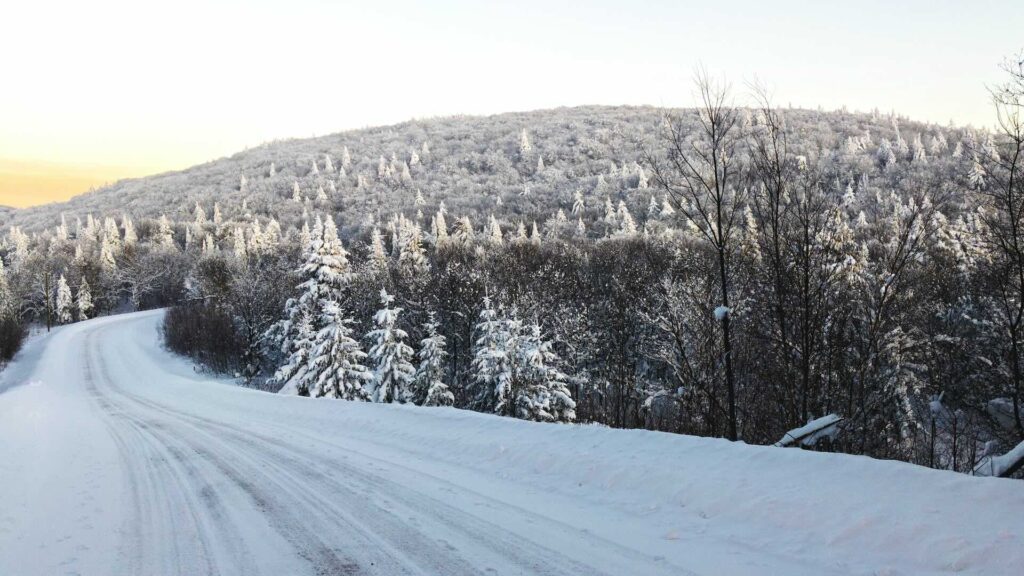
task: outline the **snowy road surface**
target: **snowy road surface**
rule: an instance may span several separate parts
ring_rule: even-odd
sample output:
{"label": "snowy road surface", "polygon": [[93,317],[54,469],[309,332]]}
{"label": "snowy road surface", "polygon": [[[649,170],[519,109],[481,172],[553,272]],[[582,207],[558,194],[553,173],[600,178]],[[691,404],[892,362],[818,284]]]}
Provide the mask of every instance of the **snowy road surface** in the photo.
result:
{"label": "snowy road surface", "polygon": [[969,477],[869,459],[730,444],[725,441],[585,426],[539,425],[460,411],[283,397],[243,389],[196,374],[189,363],[165,353],[158,344],[159,311],[99,319],[62,328],[32,342],[0,378],[0,575],[38,575],[565,574],[607,575],[684,574],[1024,574],[1024,486],[1018,481]]}

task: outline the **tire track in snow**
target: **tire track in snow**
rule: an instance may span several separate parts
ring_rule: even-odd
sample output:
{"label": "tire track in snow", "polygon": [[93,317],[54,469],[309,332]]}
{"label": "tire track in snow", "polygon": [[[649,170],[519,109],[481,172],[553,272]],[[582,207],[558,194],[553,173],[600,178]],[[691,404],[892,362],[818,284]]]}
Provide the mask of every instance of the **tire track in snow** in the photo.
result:
{"label": "tire track in snow", "polygon": [[[218,480],[240,489],[293,549],[294,555],[309,562],[310,573],[324,576],[361,574],[360,566],[326,544],[307,526],[308,521],[248,477],[259,477],[258,470],[240,470],[213,456],[209,449],[187,440],[173,424],[139,414],[136,406],[128,405],[95,384],[98,378],[108,389],[115,386],[94,337],[89,343],[87,386],[112,418],[123,420],[138,436],[148,440],[140,451],[127,442],[126,467],[132,469],[132,461],[147,460],[145,482],[138,482],[140,475],[135,471],[133,488],[139,513],[134,523],[142,537],[134,564],[139,574],[221,574],[221,568],[210,560],[210,538],[216,538],[216,549],[229,551],[225,573],[252,575],[260,572],[250,559],[238,526],[227,522],[214,484]],[[181,492],[177,504],[188,512],[192,524],[186,528],[199,539],[199,566],[192,566],[194,557],[177,549],[185,528],[176,523],[158,535],[173,542],[174,549],[170,557],[159,558],[164,564],[156,571],[147,565],[147,560],[160,555],[162,548],[150,546],[145,542],[147,521],[152,522],[161,516],[152,511],[153,494],[162,504],[170,501],[166,488],[167,478],[156,475],[153,464],[174,463],[168,468],[186,471],[172,474],[176,488]],[[194,463],[197,458],[207,463],[221,478],[212,478]],[[177,518],[173,511],[163,510],[171,519]],[[115,434],[122,433],[115,425]],[[210,515],[208,506],[216,511]]]}
{"label": "tire track in snow", "polygon": [[[264,481],[295,497],[297,503],[318,515],[320,510],[329,510],[336,524],[343,525],[349,538],[354,534],[384,534],[386,539],[375,538],[375,544],[406,560],[402,567],[417,573],[417,567],[428,569],[428,573],[480,573],[467,565],[458,567],[460,551],[444,539],[429,541],[422,535],[432,527],[453,536],[459,544],[472,543],[477,549],[466,551],[501,565],[515,564],[525,573],[546,574],[601,574],[593,565],[580,563],[551,548],[537,544],[503,528],[498,524],[447,504],[425,492],[411,490],[382,476],[354,466],[343,459],[334,458],[276,438],[163,406],[120,388],[108,377],[119,397],[159,413],[178,424],[188,422],[189,432],[181,435],[192,447],[220,445],[217,451],[198,449],[197,454],[211,461],[236,482],[242,482],[236,468],[239,461],[248,460],[249,465],[262,468]],[[686,571],[612,542],[598,539],[569,525],[474,492],[492,512],[525,516],[528,523],[564,537],[588,540],[620,558],[629,558],[644,567],[645,573],[682,574]],[[387,467],[398,467],[426,478],[429,482],[446,484],[450,489],[465,492],[465,488],[399,465],[376,459]],[[300,492],[311,494],[330,494],[345,497],[312,499],[291,491],[291,486],[305,487]],[[370,499],[375,492],[386,496],[391,505],[385,509]],[[412,544],[413,558],[389,542],[397,542],[405,548]],[[330,445],[363,458],[374,458],[334,444]],[[429,525],[410,528],[406,519]],[[255,491],[258,487],[246,482],[247,491]],[[375,572],[384,566],[373,562]],[[229,462],[224,458],[228,453],[235,457]],[[345,502],[344,509],[333,501]],[[327,467],[316,466],[319,461]]]}

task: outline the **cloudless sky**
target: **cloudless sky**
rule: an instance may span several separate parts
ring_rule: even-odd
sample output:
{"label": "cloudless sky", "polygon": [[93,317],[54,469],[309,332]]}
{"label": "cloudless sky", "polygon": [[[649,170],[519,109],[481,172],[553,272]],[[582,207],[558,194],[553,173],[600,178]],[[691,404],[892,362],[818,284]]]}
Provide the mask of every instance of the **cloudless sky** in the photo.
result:
{"label": "cloudless sky", "polygon": [[982,126],[993,123],[985,86],[999,80],[998,63],[1024,47],[1020,30],[1024,9],[1015,1],[759,1],[703,2],[652,0],[573,2],[523,0],[504,2],[462,0],[352,2],[320,0],[220,0],[161,2],[113,0],[32,0],[4,6],[0,34],[0,203],[26,205],[80,192],[89,178],[97,182],[186,167],[277,138],[300,137],[437,115],[480,114],[586,104],[646,104],[681,107],[692,104],[691,77],[697,63],[732,80],[742,101],[745,82],[757,78],[771,86],[777,104],[810,107],[894,110],[915,119]]}

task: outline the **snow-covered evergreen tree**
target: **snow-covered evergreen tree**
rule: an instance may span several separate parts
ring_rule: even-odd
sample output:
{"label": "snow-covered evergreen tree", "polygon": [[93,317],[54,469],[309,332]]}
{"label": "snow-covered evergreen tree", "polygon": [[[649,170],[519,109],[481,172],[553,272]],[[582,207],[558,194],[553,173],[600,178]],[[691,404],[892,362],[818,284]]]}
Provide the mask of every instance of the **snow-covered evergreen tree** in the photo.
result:
{"label": "snow-covered evergreen tree", "polygon": [[369,357],[373,367],[373,401],[382,403],[403,402],[410,397],[413,378],[415,371],[411,363],[414,351],[404,342],[408,334],[397,326],[397,319],[403,308],[392,308],[394,297],[382,289],[380,293],[382,308],[373,316],[376,328],[367,334],[367,338],[374,342],[369,351]]}
{"label": "snow-covered evergreen tree", "polygon": [[92,298],[90,286],[85,278],[83,278],[78,290],[75,304],[78,312],[78,320],[87,320],[90,316],[93,310],[94,306]]}
{"label": "snow-covered evergreen tree", "polygon": [[305,378],[311,396],[363,401],[371,399],[366,385],[372,381],[372,374],[363,363],[367,356],[357,341],[352,338],[352,319],[345,316],[340,306],[333,302],[326,305],[323,315],[323,328],[319,331],[311,348],[311,357]]}
{"label": "snow-covered evergreen tree", "polygon": [[582,215],[583,211],[585,210],[585,206],[583,194],[582,190],[578,189],[574,193],[574,200],[572,208],[572,214],[578,216]]}
{"label": "snow-covered evergreen tree", "polygon": [[57,283],[55,301],[55,305],[57,317],[57,321],[62,324],[71,323],[74,319],[74,304],[71,290],[66,280],[65,276],[61,273]]}
{"label": "snow-covered evergreen tree", "polygon": [[512,377],[515,339],[509,323],[494,306],[490,297],[486,296],[483,302],[484,306],[474,330],[475,335],[473,360],[471,366],[473,375],[472,406],[477,410],[487,412],[497,412],[500,408],[505,407],[511,385]]}
{"label": "snow-covered evergreen tree", "polygon": [[412,401],[418,405],[429,406],[451,406],[454,402],[454,396],[448,386],[444,382],[446,370],[446,338],[437,332],[438,325],[432,312],[428,321],[424,326],[426,337],[420,341],[420,349],[418,353],[419,364],[415,374],[412,389]]}
{"label": "snow-covered evergreen tree", "polygon": [[557,368],[559,357],[553,352],[551,342],[542,337],[540,327],[534,323],[529,329],[528,333],[518,340],[518,351],[517,364],[510,394],[510,400],[514,405],[515,416],[525,420],[570,422],[575,420],[575,405],[568,387],[568,377]]}
{"label": "snow-covered evergreen tree", "polygon": [[386,270],[388,263],[388,256],[384,246],[383,239],[379,229],[375,226],[371,233],[371,239],[369,249],[369,262],[372,269],[377,270]]}

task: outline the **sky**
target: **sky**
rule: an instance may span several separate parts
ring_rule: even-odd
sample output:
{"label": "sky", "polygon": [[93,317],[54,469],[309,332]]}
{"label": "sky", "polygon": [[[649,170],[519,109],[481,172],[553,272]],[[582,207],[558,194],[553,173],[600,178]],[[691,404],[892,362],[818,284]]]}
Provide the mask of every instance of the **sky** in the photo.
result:
{"label": "sky", "polygon": [[110,0],[36,0],[5,6],[0,36],[0,205],[26,206],[65,198],[106,182],[191,166],[275,139],[316,135],[419,118],[457,114],[486,114],[588,104],[692,105],[692,76],[698,64],[731,81],[742,104],[749,81],[767,83],[777,104],[814,108],[895,111],[918,120],[985,126],[994,119],[985,87],[1000,80],[998,62],[1024,48],[1018,27],[1024,16],[1018,1],[786,1],[736,0],[725,2],[648,0],[573,2],[524,0],[500,2],[466,0],[353,2],[320,0],[217,0],[162,2]]}

